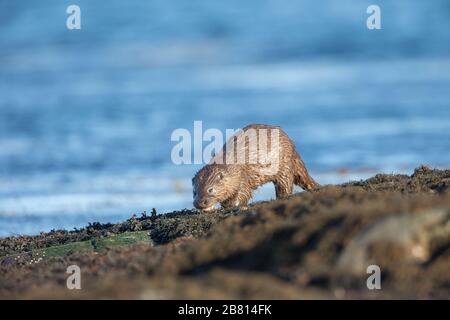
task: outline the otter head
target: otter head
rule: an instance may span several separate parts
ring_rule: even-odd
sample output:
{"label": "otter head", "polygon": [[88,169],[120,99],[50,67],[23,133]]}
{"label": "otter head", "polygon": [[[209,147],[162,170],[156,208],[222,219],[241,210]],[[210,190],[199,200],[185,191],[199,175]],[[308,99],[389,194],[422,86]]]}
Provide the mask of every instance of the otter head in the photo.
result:
{"label": "otter head", "polygon": [[209,211],[213,210],[215,205],[226,200],[238,192],[239,184],[239,179],[240,181],[239,173],[233,165],[219,164],[208,164],[201,169],[192,179],[193,189],[194,206],[198,209],[205,211]]}

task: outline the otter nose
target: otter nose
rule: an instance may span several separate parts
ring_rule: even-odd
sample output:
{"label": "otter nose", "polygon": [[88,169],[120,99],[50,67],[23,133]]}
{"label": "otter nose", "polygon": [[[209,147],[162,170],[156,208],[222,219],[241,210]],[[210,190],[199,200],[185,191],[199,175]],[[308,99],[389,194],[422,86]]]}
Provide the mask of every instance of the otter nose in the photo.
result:
{"label": "otter nose", "polygon": [[208,206],[208,200],[206,199],[202,199],[204,200],[198,200],[194,201],[194,206],[199,209],[204,208]]}

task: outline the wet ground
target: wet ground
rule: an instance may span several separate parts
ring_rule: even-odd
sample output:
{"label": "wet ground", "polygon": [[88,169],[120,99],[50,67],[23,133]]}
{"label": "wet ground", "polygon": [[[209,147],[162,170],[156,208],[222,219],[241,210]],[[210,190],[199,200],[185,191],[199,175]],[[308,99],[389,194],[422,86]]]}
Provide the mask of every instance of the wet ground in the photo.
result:
{"label": "wet ground", "polygon": [[[133,217],[120,224],[92,224],[85,228],[73,231],[54,231],[36,236],[0,238],[0,298],[11,298],[246,298],[291,299],[314,298],[450,298],[450,170],[436,170],[420,167],[411,175],[377,175],[367,180],[334,186],[324,186],[312,192],[303,192],[281,200],[255,204],[245,211],[219,211],[209,214],[187,210],[158,215],[154,212]],[[81,268],[82,290],[66,289],[67,267],[75,264]],[[368,290],[366,285],[368,265],[378,265],[381,270],[381,290]]]}

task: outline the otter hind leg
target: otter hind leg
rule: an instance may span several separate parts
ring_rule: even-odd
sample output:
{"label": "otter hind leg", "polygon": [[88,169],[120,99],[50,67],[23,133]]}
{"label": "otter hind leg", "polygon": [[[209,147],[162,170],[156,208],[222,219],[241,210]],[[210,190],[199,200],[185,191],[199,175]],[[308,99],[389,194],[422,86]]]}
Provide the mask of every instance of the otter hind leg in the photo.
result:
{"label": "otter hind leg", "polygon": [[302,189],[307,190],[311,190],[320,186],[309,174],[307,170],[303,161],[297,153],[294,157],[293,164],[294,174],[295,176],[294,183],[302,188]]}
{"label": "otter hind leg", "polygon": [[287,175],[285,176],[280,178],[275,181],[274,182],[275,190],[277,199],[284,197],[291,194],[293,190],[294,181],[294,177],[291,175]]}

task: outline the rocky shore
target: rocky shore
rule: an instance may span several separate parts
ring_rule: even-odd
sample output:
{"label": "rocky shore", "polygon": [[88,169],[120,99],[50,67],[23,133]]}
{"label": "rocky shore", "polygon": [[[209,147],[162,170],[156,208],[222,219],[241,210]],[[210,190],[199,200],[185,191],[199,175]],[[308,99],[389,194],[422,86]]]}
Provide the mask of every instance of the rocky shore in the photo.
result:
{"label": "rocky shore", "polygon": [[[118,224],[104,224],[94,223],[82,229],[71,231],[58,230],[36,236],[11,237],[0,239],[0,298],[126,298],[161,299],[184,298],[300,299],[319,298],[341,299],[364,298],[450,298],[450,170],[438,170],[420,166],[411,176],[379,174],[367,180],[338,185],[324,186],[312,192],[302,192],[281,200],[255,203],[244,211],[218,211],[206,214],[193,210],[185,210],[163,214],[145,213]],[[81,268],[82,290],[67,290],[67,268],[72,264]],[[366,286],[368,265],[378,265],[381,271],[381,290],[369,290]]]}

